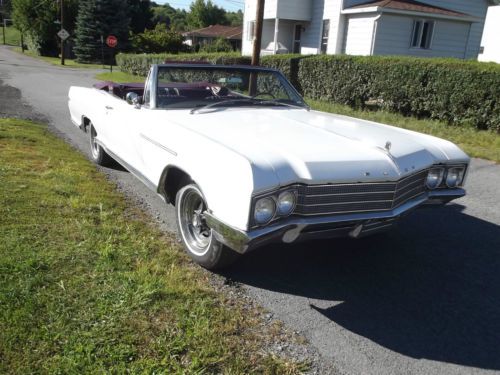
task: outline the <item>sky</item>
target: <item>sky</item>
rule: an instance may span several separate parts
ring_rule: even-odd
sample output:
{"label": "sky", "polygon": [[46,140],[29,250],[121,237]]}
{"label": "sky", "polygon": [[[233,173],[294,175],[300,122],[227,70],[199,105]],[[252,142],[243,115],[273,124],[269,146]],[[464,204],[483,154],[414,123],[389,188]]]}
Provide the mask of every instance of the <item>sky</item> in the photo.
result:
{"label": "sky", "polygon": [[[243,10],[244,6],[244,0],[212,0],[213,3],[229,11],[236,11],[240,9]],[[177,8],[188,9],[190,4],[191,4],[192,0],[153,0],[159,4],[169,3],[172,7]]]}

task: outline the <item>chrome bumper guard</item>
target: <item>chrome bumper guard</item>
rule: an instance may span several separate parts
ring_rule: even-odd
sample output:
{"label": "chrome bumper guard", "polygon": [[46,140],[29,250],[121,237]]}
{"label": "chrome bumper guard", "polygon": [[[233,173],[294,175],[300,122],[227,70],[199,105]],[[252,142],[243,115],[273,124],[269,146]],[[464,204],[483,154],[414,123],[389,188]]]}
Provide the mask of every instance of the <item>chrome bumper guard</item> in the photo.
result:
{"label": "chrome bumper guard", "polygon": [[450,201],[465,196],[465,190],[461,189],[435,190],[413,199],[394,209],[385,211],[355,213],[338,215],[307,217],[291,217],[278,223],[246,232],[232,227],[224,223],[208,212],[204,214],[207,225],[211,228],[216,239],[239,253],[244,253],[269,243],[278,242],[290,243],[303,240],[324,238],[347,237],[359,238],[389,229],[403,216],[419,206],[426,205],[446,204]]}

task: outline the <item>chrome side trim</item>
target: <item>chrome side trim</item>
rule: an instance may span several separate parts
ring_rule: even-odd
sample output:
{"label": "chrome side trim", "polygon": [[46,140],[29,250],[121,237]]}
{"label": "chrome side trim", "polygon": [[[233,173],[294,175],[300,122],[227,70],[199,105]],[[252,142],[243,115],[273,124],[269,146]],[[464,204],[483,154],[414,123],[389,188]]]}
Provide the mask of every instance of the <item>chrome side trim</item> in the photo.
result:
{"label": "chrome side trim", "polygon": [[179,155],[174,151],[163,145],[153,140],[145,135],[141,133],[140,132],[140,136],[147,141],[169,153],[175,156]]}
{"label": "chrome side trim", "polygon": [[[145,176],[135,168],[133,167],[107,148],[102,142],[96,139],[96,141],[105,151],[108,154],[116,161],[120,164],[126,169],[133,175],[137,178],[151,190],[157,193],[157,186]],[[164,199],[164,197],[159,194],[158,195]]]}

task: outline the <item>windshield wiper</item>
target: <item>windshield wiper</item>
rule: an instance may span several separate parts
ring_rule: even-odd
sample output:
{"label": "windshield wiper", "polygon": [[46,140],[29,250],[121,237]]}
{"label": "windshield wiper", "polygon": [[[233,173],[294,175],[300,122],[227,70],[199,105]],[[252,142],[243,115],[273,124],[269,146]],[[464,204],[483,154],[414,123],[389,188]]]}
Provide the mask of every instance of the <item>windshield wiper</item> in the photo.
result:
{"label": "windshield wiper", "polygon": [[301,109],[305,109],[308,111],[310,111],[310,107],[306,104],[304,102],[304,105],[295,104],[279,101],[278,99],[275,99],[271,100],[267,100],[259,101],[259,104],[269,104],[285,106],[293,108]]}
{"label": "windshield wiper", "polygon": [[190,114],[194,114],[199,111],[202,110],[209,109],[224,104],[246,103],[254,103],[259,102],[258,100],[249,98],[244,98],[242,99],[231,99],[219,101],[202,106],[194,108],[190,111]]}

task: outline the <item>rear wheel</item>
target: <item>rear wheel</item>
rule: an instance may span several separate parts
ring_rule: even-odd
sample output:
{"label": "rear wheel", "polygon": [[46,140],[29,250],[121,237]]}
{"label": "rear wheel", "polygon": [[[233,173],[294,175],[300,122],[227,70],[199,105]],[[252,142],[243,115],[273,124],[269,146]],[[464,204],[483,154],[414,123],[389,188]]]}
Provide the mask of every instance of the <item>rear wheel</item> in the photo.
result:
{"label": "rear wheel", "polygon": [[93,161],[97,164],[102,166],[106,166],[110,165],[113,159],[109,156],[101,146],[96,142],[97,133],[95,129],[91,123],[89,124],[90,130],[90,142],[91,156]]}
{"label": "rear wheel", "polygon": [[181,188],[176,195],[176,214],[178,231],[184,246],[187,252],[194,261],[203,267],[212,270],[222,269],[230,265],[237,259],[239,254],[224,245],[215,239],[210,228],[206,224],[203,214],[208,209],[204,197],[196,184],[191,183]]}

